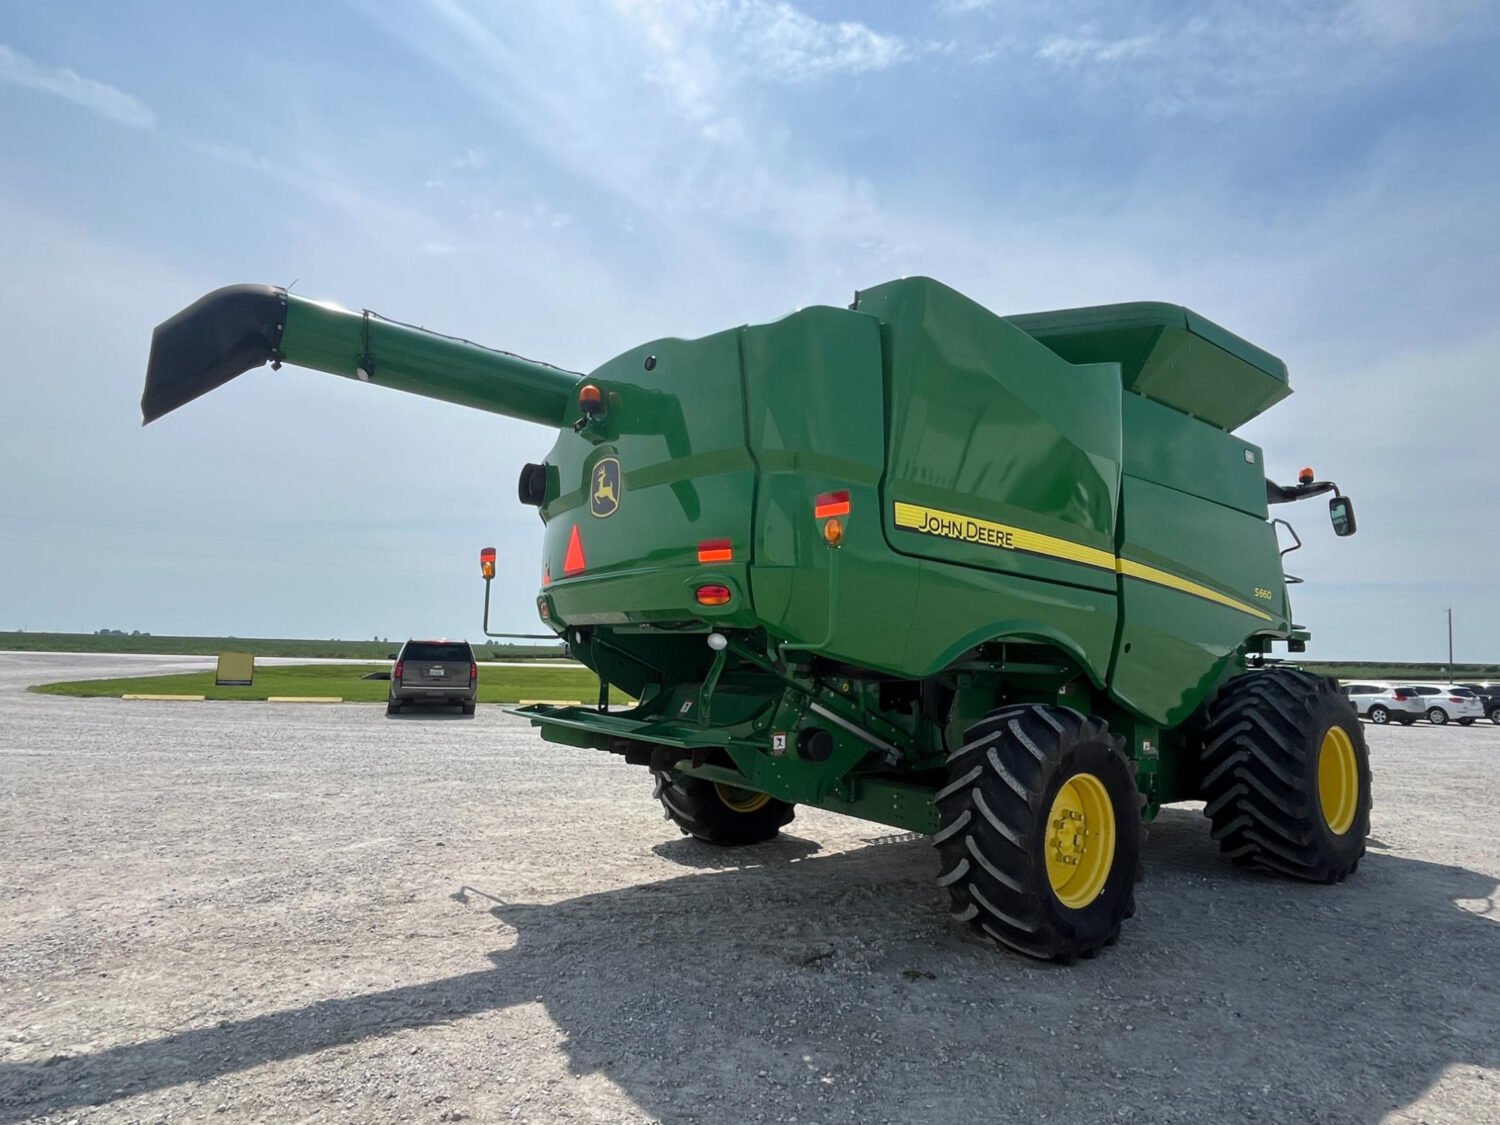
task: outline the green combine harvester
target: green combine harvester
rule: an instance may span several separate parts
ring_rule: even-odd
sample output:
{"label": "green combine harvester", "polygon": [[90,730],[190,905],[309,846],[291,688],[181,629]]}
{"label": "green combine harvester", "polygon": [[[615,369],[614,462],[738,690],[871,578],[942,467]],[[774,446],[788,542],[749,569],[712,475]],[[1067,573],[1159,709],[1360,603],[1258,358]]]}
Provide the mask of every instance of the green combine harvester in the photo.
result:
{"label": "green combine harvester", "polygon": [[[662,339],[628,350],[586,376],[266,286],[235,286],[211,293],[156,328],[142,405],[147,423],[262,363],[293,364],[550,426],[559,433],[547,460],[521,469],[519,500],[538,509],[545,528],[536,602],[539,617],[603,683],[597,705],[518,707],[549,742],[608,751],[651,770],[665,815],[696,838],[726,846],[771,839],[803,804],[932,836],[955,918],[1012,950],[1066,962],[1117,941],[1141,872],[1144,826],[1164,803],[1204,800],[1214,839],[1236,864],[1328,884],[1353,874],[1364,851],[1371,799],[1366,746],[1354,712],[1333,681],[1275,663],[1275,645],[1302,652],[1309,634],[1293,622],[1271,505],[1328,493],[1334,532],[1356,530],[1350,500],[1306,469],[1295,486],[1269,482],[1260,451],[1233,431],[1291,393],[1281,361],[1178,305],[1140,303],[1001,317],[931,279],[909,278],[861,291],[850,308],[818,307],[694,340]],[[611,686],[640,700],[627,710],[609,708]]]}

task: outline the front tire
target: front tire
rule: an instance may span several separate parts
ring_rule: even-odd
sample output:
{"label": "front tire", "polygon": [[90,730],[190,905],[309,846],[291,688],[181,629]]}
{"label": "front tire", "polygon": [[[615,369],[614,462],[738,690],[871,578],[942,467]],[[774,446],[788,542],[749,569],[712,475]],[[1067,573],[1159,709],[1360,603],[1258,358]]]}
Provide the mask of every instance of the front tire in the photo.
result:
{"label": "front tire", "polygon": [[726,847],[751,845],[772,839],[795,817],[794,806],[765,794],[723,785],[691,777],[672,778],[667,772],[657,772],[654,794],[663,807],[666,817],[676,823],[682,832],[705,842]]}
{"label": "front tire", "polygon": [[948,784],[935,795],[941,828],[934,838],[944,869],[937,882],[949,890],[954,918],[1005,947],[1034,958],[1067,963],[1117,941],[1123,921],[1134,913],[1134,884],[1140,876],[1144,832],[1141,815],[1144,800],[1135,783],[1134,769],[1103,721],[1060,706],[1021,705],[997,709],[966,732],[964,745],[946,761]]}
{"label": "front tire", "polygon": [[1380,705],[1375,705],[1370,708],[1368,715],[1371,723],[1378,725],[1384,725],[1389,722],[1390,714],[1388,709]]}
{"label": "front tire", "polygon": [[1202,792],[1214,839],[1235,864],[1305,880],[1330,883],[1341,881],[1356,870],[1368,836],[1371,793],[1368,754],[1356,711],[1331,680],[1294,669],[1262,669],[1238,676],[1223,687],[1210,705],[1205,727]]}
{"label": "front tire", "polygon": [[1427,711],[1426,716],[1429,722],[1435,725],[1444,725],[1449,721],[1449,717],[1446,711],[1439,707],[1433,707]]}

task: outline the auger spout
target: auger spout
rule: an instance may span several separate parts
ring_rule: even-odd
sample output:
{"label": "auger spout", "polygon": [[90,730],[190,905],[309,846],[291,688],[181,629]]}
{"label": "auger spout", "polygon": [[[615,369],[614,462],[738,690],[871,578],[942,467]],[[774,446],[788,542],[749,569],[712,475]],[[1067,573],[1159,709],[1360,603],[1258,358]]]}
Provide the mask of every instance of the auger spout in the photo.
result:
{"label": "auger spout", "polygon": [[566,426],[581,374],[387,319],[367,311],[357,312],[303,298],[278,287],[244,284],[214,290],[156,327],[154,332],[141,408],[146,424],[241,375],[267,363],[300,366],[553,427]]}

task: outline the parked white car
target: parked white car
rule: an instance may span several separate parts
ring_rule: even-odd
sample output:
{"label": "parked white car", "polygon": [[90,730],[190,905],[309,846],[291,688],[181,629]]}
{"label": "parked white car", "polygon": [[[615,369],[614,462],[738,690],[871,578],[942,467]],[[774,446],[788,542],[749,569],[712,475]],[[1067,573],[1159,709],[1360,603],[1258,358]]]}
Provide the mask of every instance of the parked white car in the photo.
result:
{"label": "parked white car", "polygon": [[1374,681],[1345,682],[1343,690],[1360,716],[1379,726],[1395,721],[1408,726],[1425,716],[1426,704],[1413,688]]}
{"label": "parked white car", "polygon": [[1471,690],[1455,684],[1416,684],[1409,687],[1423,699],[1426,720],[1437,725],[1442,725],[1452,720],[1466,727],[1485,716],[1484,705],[1480,697]]}

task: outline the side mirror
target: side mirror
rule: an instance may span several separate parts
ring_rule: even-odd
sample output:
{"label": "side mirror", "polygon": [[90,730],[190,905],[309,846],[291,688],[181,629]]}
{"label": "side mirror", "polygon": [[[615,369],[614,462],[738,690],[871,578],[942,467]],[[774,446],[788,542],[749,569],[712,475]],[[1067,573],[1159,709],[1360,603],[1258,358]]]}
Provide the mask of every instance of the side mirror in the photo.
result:
{"label": "side mirror", "polygon": [[399,653],[390,653],[387,659],[394,661],[398,659]]}
{"label": "side mirror", "polygon": [[1329,501],[1330,516],[1334,532],[1338,537],[1346,537],[1354,534],[1358,528],[1352,501],[1348,496],[1336,496]]}

